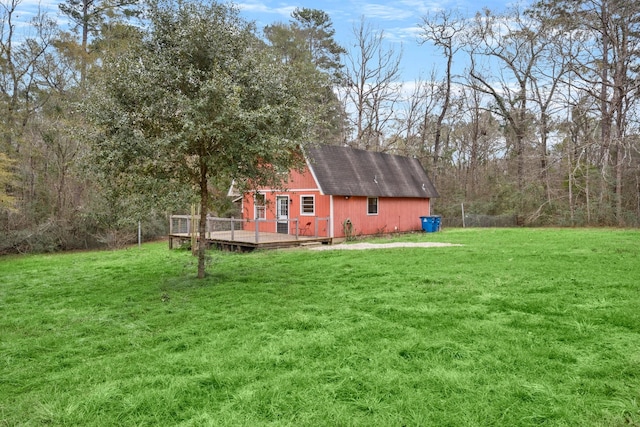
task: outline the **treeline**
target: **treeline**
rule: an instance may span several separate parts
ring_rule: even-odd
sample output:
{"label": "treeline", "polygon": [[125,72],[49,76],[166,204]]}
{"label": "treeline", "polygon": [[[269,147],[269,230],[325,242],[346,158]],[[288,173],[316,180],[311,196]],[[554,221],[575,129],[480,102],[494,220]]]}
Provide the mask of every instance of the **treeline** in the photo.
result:
{"label": "treeline", "polygon": [[[461,202],[473,214],[514,215],[523,225],[640,225],[640,179],[639,126],[640,6],[633,0],[544,1],[523,10],[515,8],[500,14],[485,10],[470,18],[444,11],[420,19],[420,42],[433,45],[443,56],[425,59],[424,68],[444,64],[425,79],[410,83],[401,81],[401,54],[384,41],[384,33],[364,20],[354,27],[350,46],[338,45],[329,15],[317,9],[296,9],[288,23],[276,23],[254,32],[259,43],[247,43],[246,55],[266,55],[286,65],[305,85],[299,107],[307,121],[309,140],[417,156],[431,175],[442,197],[436,203],[437,214],[458,216]],[[148,237],[165,233],[167,212],[183,210],[193,202],[198,189],[162,186],[153,192],[122,191],[131,183],[108,172],[109,154],[95,149],[93,143],[102,131],[94,120],[96,95],[118,72],[114,58],[133,56],[131,50],[148,36],[148,6],[132,0],[68,0],[60,5],[60,13],[71,25],[62,29],[50,15],[36,13],[28,24],[18,21],[28,11],[19,0],[2,0],[0,18],[0,252],[60,250],[127,243],[134,236],[140,220]],[[211,184],[212,210],[221,216],[233,209],[226,197],[225,179]]]}
{"label": "treeline", "polygon": [[418,157],[431,174],[442,197],[435,205],[438,212],[446,216],[460,216],[462,202],[467,211],[475,214],[513,215],[524,225],[592,226],[596,225],[639,226],[640,220],[639,88],[640,84],[640,3],[630,0],[544,0],[525,9],[514,8],[499,14],[486,9],[469,18],[445,11],[422,17],[420,40],[439,50],[441,58],[425,60],[444,64],[426,79],[415,82],[413,92],[404,96],[398,81],[401,53],[380,49],[382,37],[363,24],[354,31],[356,41],[347,58],[348,83],[343,94],[355,108],[351,123],[357,137],[348,143],[370,149],[390,151]]}
{"label": "treeline", "polygon": [[[129,38],[138,37],[138,31],[129,20],[140,14],[140,6],[129,0],[115,1],[70,0],[59,5],[61,17],[71,25],[62,29],[53,16],[16,0],[3,0],[0,7],[0,146],[0,252],[48,251],[95,247],[103,245],[118,246],[135,238],[138,221],[143,221],[146,236],[156,235],[164,230],[164,220],[157,210],[142,213],[133,198],[123,198],[111,189],[110,177],[91,167],[91,148],[86,137],[94,133],[88,125],[87,112],[83,105],[93,85],[99,82],[101,63],[106,54],[126,49]],[[25,23],[25,16],[32,17]]]}

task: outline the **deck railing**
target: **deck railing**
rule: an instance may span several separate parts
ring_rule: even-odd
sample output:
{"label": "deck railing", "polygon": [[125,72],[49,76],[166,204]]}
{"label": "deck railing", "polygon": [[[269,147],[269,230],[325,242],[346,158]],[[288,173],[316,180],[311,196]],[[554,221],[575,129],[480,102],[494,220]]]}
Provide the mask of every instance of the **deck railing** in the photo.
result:
{"label": "deck railing", "polygon": [[[330,233],[330,218],[304,217],[279,220],[223,218],[208,216],[206,225],[205,238],[209,239],[214,238],[220,240],[236,241],[242,233],[242,239],[246,241],[248,229],[253,235],[253,243],[260,243],[260,233],[275,233],[280,230],[280,234],[292,236],[297,240],[303,237],[319,237],[321,230],[324,237],[328,237]],[[187,237],[198,234],[200,215],[170,215],[170,235]],[[285,223],[287,233],[283,233]]]}

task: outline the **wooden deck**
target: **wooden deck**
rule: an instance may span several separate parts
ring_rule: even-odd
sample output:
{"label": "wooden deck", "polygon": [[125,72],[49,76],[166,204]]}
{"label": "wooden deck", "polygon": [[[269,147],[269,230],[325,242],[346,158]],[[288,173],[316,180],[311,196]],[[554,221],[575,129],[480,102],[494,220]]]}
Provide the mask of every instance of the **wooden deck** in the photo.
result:
{"label": "wooden deck", "polygon": [[[239,251],[251,251],[257,249],[274,249],[332,243],[332,238],[305,234],[313,233],[308,230],[300,230],[296,221],[292,220],[292,228],[295,234],[261,232],[241,229],[242,221],[230,219],[208,218],[207,230],[205,237],[208,247],[215,247],[222,250]],[[171,219],[171,224],[169,236],[169,247],[173,248],[176,241],[180,244],[190,241],[192,237],[191,232],[191,226],[196,224],[194,220],[182,215],[173,215]],[[225,230],[208,231],[223,228]],[[200,240],[197,234],[195,239]]]}
{"label": "wooden deck", "polygon": [[[222,250],[237,251],[243,252],[258,249],[274,249],[305,246],[316,244],[330,244],[331,238],[299,236],[276,233],[268,233],[260,232],[256,242],[256,233],[252,231],[235,230],[233,238],[230,232],[226,231],[206,233],[206,240],[208,247],[215,247]],[[173,234],[169,235],[169,247],[174,248],[174,241],[183,242],[189,241],[192,237],[188,234]]]}

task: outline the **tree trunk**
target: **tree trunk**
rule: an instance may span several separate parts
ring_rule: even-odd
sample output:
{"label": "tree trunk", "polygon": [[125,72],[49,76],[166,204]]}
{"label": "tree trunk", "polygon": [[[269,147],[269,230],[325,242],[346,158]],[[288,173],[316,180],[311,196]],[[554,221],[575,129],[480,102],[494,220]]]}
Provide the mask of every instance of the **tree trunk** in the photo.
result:
{"label": "tree trunk", "polygon": [[198,255],[198,273],[197,277],[200,279],[204,278],[206,274],[205,256],[206,244],[206,227],[207,223],[208,201],[209,196],[208,191],[208,181],[207,170],[204,158],[202,156],[200,159],[200,207],[199,234]]}
{"label": "tree trunk", "polygon": [[625,221],[623,213],[622,196],[623,168],[623,164],[622,160],[623,156],[621,152],[622,149],[620,140],[616,142],[615,157],[615,176],[616,174],[615,183],[615,208],[617,223],[618,226],[622,227],[625,225]]}
{"label": "tree trunk", "polygon": [[443,101],[442,109],[437,119],[435,133],[433,156],[433,174],[437,173],[441,147],[441,139],[443,124],[445,118],[448,112],[451,97],[452,75],[452,70],[453,52],[450,46],[445,46],[445,52],[447,56],[446,76],[445,89],[445,97]]}
{"label": "tree trunk", "polygon": [[575,226],[575,207],[573,194],[574,174],[574,166],[572,158],[573,147],[570,147],[567,151],[566,156],[567,160],[568,182],[568,200],[569,204],[570,220],[571,226]]}
{"label": "tree trunk", "polygon": [[591,210],[591,195],[590,188],[591,190],[590,184],[591,180],[590,179],[591,172],[589,167],[591,163],[590,164],[589,160],[587,156],[586,168],[585,181],[585,197],[586,201],[587,219],[587,225],[591,225],[592,221]]}
{"label": "tree trunk", "polygon": [[636,173],[636,215],[639,220],[640,220],[640,173]]}
{"label": "tree trunk", "polygon": [[85,84],[88,64],[88,44],[89,22],[90,17],[89,8],[92,2],[88,0],[83,0],[82,7],[82,21],[81,46],[82,50],[81,54],[80,75],[80,80],[81,88],[84,88]]}
{"label": "tree trunk", "polygon": [[541,135],[540,158],[540,177],[543,183],[547,200],[547,203],[552,204],[551,188],[548,159],[548,141],[549,127],[546,113],[544,111],[541,115],[541,127],[540,131]]}

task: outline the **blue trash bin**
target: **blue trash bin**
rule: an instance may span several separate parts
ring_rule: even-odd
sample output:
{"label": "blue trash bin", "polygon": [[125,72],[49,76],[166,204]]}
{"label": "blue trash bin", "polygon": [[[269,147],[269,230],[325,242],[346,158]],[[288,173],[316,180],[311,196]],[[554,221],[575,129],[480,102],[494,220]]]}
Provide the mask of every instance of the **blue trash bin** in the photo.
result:
{"label": "blue trash bin", "polygon": [[420,216],[423,231],[428,232],[436,232],[440,230],[441,218],[440,216]]}
{"label": "blue trash bin", "polygon": [[437,216],[433,216],[434,220],[434,231],[440,231],[441,227],[441,216],[439,215],[435,215]]}
{"label": "blue trash bin", "polygon": [[428,216],[422,216],[421,218],[420,216],[423,231],[428,232],[432,232],[436,231],[435,226],[434,217]]}

